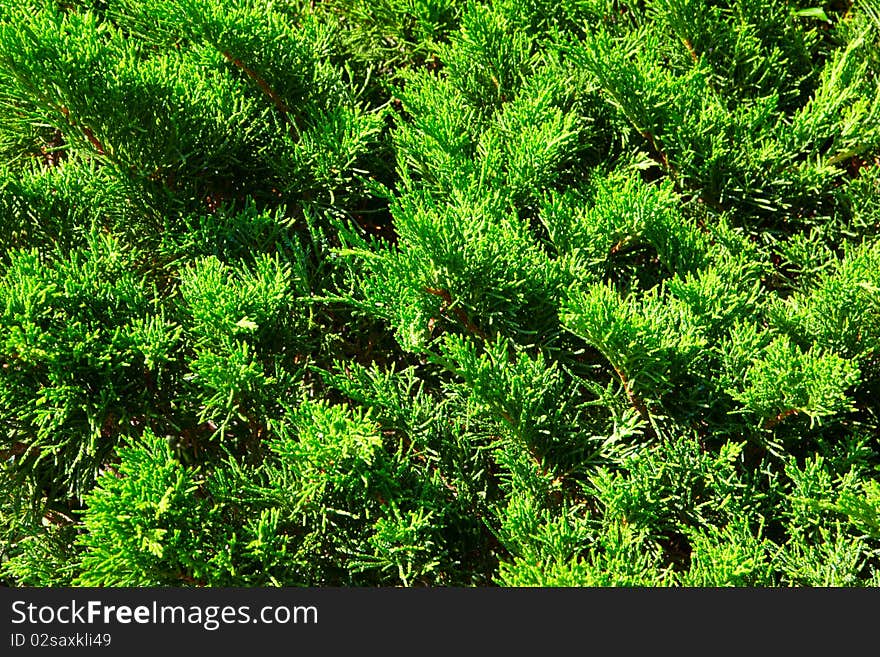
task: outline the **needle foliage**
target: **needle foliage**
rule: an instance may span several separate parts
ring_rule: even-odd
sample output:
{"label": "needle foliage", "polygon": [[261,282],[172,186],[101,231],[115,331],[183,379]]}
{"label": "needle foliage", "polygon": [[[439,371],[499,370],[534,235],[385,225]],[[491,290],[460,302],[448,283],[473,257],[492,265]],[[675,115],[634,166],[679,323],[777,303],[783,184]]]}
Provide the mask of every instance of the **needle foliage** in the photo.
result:
{"label": "needle foliage", "polygon": [[749,0],[401,0],[361,1],[145,0],[0,2],[0,581],[13,586],[880,586],[880,5],[877,1]]}

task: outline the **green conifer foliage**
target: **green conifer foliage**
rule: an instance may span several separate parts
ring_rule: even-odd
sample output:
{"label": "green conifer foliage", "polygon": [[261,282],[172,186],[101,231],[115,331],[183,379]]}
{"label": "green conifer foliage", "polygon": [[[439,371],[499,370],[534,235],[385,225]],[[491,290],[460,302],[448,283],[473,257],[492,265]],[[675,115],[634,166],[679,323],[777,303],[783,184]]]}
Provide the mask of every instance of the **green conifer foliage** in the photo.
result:
{"label": "green conifer foliage", "polygon": [[880,579],[880,5],[874,0],[817,4],[808,0],[488,0],[276,1],[224,0],[0,1],[0,581],[13,586],[878,586]]}

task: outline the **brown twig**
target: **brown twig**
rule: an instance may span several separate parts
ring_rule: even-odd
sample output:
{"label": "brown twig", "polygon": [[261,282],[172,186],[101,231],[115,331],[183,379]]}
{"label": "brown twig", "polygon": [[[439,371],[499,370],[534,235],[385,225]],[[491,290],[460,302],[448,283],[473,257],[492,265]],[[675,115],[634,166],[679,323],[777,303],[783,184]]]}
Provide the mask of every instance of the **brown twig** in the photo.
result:
{"label": "brown twig", "polygon": [[650,413],[646,404],[633,390],[631,380],[616,365],[612,364],[614,370],[621,382],[628,399],[631,405],[638,413],[646,425],[646,433],[651,436],[655,435],[651,421]]}
{"label": "brown twig", "polygon": [[428,287],[424,287],[424,291],[432,295],[440,297],[444,302],[447,308],[453,312],[458,319],[465,327],[468,331],[484,339],[488,339],[488,335],[474,323],[470,319],[462,308],[458,306],[454,306],[452,297],[448,290]]}
{"label": "brown twig", "polygon": [[763,427],[766,429],[771,429],[777,425],[786,418],[799,413],[799,409],[791,408],[782,411],[775,416],[769,418],[764,422]]}
{"label": "brown twig", "polygon": [[291,110],[277,92],[268,84],[266,80],[255,71],[247,66],[239,59],[235,57],[228,51],[223,50],[222,53],[227,60],[253,80],[265,95],[270,98],[276,108],[290,127],[291,133],[294,137],[298,135],[298,129],[290,115]]}
{"label": "brown twig", "polygon": [[63,106],[59,109],[65,118],[72,127],[79,129],[100,155],[106,155],[106,150],[103,144],[97,138],[88,126],[78,125],[75,121],[71,120],[69,109]]}
{"label": "brown twig", "polygon": [[658,143],[656,137],[650,131],[646,130],[641,133],[644,138],[648,141],[651,148],[659,162],[667,172],[675,178],[677,178],[677,171],[670,163],[667,154]]}
{"label": "brown twig", "polygon": [[620,252],[629,245],[632,241],[632,235],[627,235],[614,244],[609,251],[609,255],[614,255]]}
{"label": "brown twig", "polygon": [[692,59],[695,63],[699,61],[699,57],[690,39],[686,37],[683,38],[683,42],[687,48]]}
{"label": "brown twig", "polygon": [[0,450],[0,460],[5,461],[11,457],[24,455],[29,449],[34,450],[39,454],[39,448],[33,447],[23,442],[15,441],[8,450]]}
{"label": "brown twig", "polygon": [[[642,136],[647,140],[653,153],[654,158],[670,176],[677,189],[681,190],[682,186],[679,183],[679,173],[675,166],[671,163],[666,152],[659,143],[656,137],[649,131],[646,130],[641,132]],[[698,200],[718,212],[724,212],[724,208],[719,202],[704,195],[699,195]]]}
{"label": "brown twig", "polygon": [[56,128],[52,137],[47,144],[41,147],[40,154],[44,163],[48,167],[53,167],[58,165],[62,158],[62,153],[60,149],[64,146],[64,142],[62,132]]}

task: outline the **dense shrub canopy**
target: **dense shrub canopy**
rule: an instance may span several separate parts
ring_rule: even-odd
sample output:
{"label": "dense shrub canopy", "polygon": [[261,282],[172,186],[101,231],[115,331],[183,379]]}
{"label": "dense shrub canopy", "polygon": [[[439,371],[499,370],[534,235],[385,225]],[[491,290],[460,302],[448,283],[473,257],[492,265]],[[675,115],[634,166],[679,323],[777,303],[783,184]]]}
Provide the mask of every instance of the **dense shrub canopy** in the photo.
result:
{"label": "dense shrub canopy", "polygon": [[627,586],[880,586],[880,4],[875,0],[816,2],[812,0],[328,0],[323,2],[231,0],[0,1],[0,579],[9,585],[264,586],[288,585]]}

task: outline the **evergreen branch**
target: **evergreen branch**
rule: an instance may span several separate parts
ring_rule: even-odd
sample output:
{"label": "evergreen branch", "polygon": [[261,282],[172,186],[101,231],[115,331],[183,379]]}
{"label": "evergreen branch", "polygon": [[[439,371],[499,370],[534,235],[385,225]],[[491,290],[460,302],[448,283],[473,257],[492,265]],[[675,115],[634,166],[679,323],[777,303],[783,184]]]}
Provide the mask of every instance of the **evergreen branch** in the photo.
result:
{"label": "evergreen branch", "polygon": [[557,585],[830,586],[878,583],[880,488],[875,482],[880,321],[880,168],[876,94],[878,1],[860,0],[798,11],[793,0],[523,3],[509,0],[476,3],[345,0],[297,3],[203,0],[116,0],[112,3],[33,3],[0,11],[0,487],[0,585],[26,586]]}

